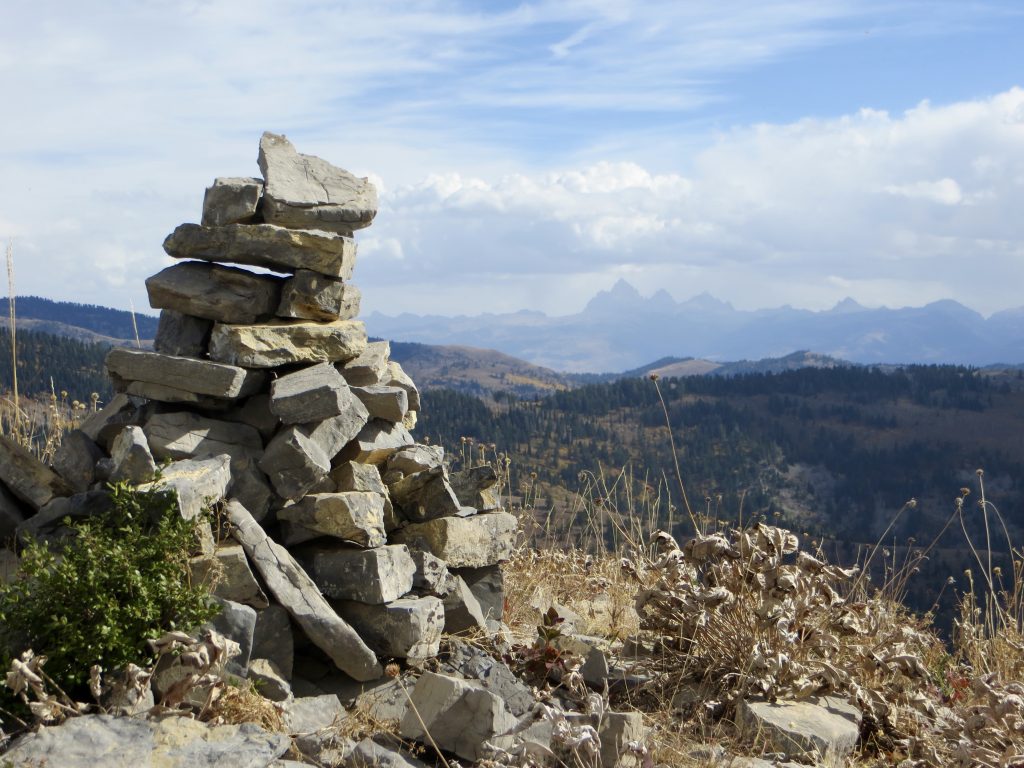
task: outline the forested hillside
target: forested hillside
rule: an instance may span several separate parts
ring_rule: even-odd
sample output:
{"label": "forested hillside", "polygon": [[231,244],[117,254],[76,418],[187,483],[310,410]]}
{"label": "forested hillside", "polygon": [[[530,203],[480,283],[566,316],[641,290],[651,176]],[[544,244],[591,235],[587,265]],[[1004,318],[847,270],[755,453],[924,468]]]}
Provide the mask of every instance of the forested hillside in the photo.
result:
{"label": "forested hillside", "polygon": [[[30,319],[50,321],[87,329],[101,335],[117,339],[135,339],[136,333],[133,323],[133,313],[101,306],[58,301],[32,296],[17,296],[15,300],[16,315],[20,319]],[[155,336],[158,318],[145,314],[135,313],[134,318],[140,339],[151,339]],[[9,299],[3,296],[0,300],[0,317],[9,317]]]}
{"label": "forested hillside", "polygon": [[[451,391],[427,391],[418,434],[457,448],[463,437],[490,444],[513,459],[513,491],[535,472],[541,498],[559,499],[581,487],[581,473],[604,471],[610,478],[625,467],[652,485],[665,478],[669,489],[677,489],[668,429],[658,387],[664,399],[690,501],[699,509],[709,508],[716,517],[733,521],[762,515],[831,543],[846,557],[855,557],[857,545],[873,544],[909,498],[918,502],[903,512],[886,540],[895,545],[930,541],[949,518],[961,488],[974,486],[976,468],[985,469],[989,492],[1015,532],[1024,527],[1024,395],[1015,379],[996,380],[969,369],[951,366],[911,366],[886,373],[874,368],[805,369],[777,374],[751,374],[728,378],[636,379],[591,385],[529,401],[504,393],[492,404]],[[934,554],[931,567],[942,572],[940,581],[969,564],[958,524]],[[968,531],[981,532],[981,516],[965,515]],[[935,592],[926,585],[920,600]]]}
{"label": "forested hillside", "polygon": [[[112,387],[102,364],[110,345],[84,342],[72,338],[19,329],[16,337],[19,393],[29,396],[47,396],[53,391],[59,394],[63,391],[68,392],[68,399],[89,402],[92,393],[98,393],[102,401],[106,401],[112,393]],[[0,389],[9,390],[12,386],[11,367],[12,363],[10,334],[5,331],[0,336]]]}

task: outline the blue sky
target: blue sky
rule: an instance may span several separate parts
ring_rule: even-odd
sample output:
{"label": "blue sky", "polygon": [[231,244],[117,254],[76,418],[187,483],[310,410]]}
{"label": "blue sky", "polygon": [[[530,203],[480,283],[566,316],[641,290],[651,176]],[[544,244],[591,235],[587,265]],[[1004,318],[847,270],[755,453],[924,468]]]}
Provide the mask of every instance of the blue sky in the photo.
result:
{"label": "blue sky", "polygon": [[529,2],[268,2],[264,0],[72,3],[44,1],[5,9],[0,35],[0,85],[6,118],[0,122],[0,238],[14,242],[18,292],[121,307],[146,307],[143,279],[169,263],[159,245],[176,223],[198,220],[203,190],[215,176],[258,174],[255,149],[263,129],[286,133],[299,148],[376,180],[383,205],[373,228],[361,233],[357,275],[366,311],[462,314],[530,308],[560,314],[579,310],[591,295],[624,277],[647,294],[664,287],[679,300],[706,291],[744,308],[792,304],[823,309],[848,295],[867,305],[916,305],[951,296],[985,313],[1024,303],[1024,90],[1024,4],[1015,1],[887,2],[870,0],[641,2],[569,0]]}

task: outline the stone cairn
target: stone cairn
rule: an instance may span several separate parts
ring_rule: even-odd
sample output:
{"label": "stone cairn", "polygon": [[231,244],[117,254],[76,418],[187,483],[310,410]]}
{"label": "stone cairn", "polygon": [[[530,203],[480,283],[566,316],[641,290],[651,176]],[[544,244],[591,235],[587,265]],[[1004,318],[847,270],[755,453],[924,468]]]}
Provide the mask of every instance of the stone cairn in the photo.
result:
{"label": "stone cairn", "polygon": [[[64,519],[87,517],[110,506],[106,483],[123,482],[169,495],[187,520],[215,506],[231,535],[220,538],[205,524],[202,551],[191,563],[193,580],[210,583],[222,610],[211,626],[241,647],[225,671],[258,682],[261,695],[280,703],[291,740],[269,739],[277,757],[292,743],[315,764],[424,765],[392,751],[391,742],[336,743],[329,728],[347,715],[341,700],[362,707],[378,720],[400,719],[399,733],[473,761],[490,756],[495,748],[548,753],[584,727],[599,735],[602,768],[633,768],[644,731],[639,713],[561,714],[563,734],[531,691],[504,663],[452,634],[485,631],[502,644],[504,589],[499,563],[511,555],[518,525],[493,494],[497,476],[490,466],[449,472],[441,447],[417,444],[410,434],[420,406],[419,393],[384,341],[369,342],[358,314],[361,293],[350,281],[355,261],[354,231],[371,225],[378,202],[373,185],[315,157],[300,155],[283,136],[265,133],[257,156],[262,178],[218,178],[205,192],[201,225],[183,223],[163,242],[166,253],[180,261],[146,280],[151,306],[162,311],[153,351],[116,347],[105,360],[118,395],[64,439],[50,467],[10,440],[0,436],[0,537],[61,539]],[[624,670],[610,670],[599,639],[566,634],[558,647],[584,661],[579,674],[597,691],[629,680]],[[143,712],[189,674],[179,661],[160,662],[145,695],[116,704],[122,711]],[[383,664],[394,658],[422,671],[397,682],[385,676]],[[18,562],[13,550],[0,547],[0,578],[11,579]],[[27,755],[50,755],[46,740],[24,743]],[[81,728],[113,728],[101,715],[98,721],[74,720]],[[442,633],[450,636],[445,653],[439,655]]]}
{"label": "stone cairn", "polygon": [[[180,261],[146,280],[151,307],[162,310],[153,351],[115,347],[105,361],[118,395],[65,439],[50,470],[8,441],[0,447],[3,513],[7,529],[49,535],[64,516],[86,516],[104,503],[103,483],[126,480],[144,489],[157,485],[175,491],[182,516],[190,519],[211,503],[223,500],[237,543],[213,547],[194,563],[195,574],[223,573],[214,593],[224,606],[223,629],[243,646],[237,668],[247,675],[250,659],[265,660],[257,668],[287,682],[295,675],[293,627],[357,682],[382,677],[381,659],[424,659],[437,654],[441,633],[499,627],[504,595],[498,563],[511,555],[517,520],[501,510],[491,490],[497,477],[489,466],[449,473],[440,447],[416,444],[410,434],[421,402],[415,384],[390,355],[388,341],[369,342],[359,312],[360,292],[350,281],[357,256],[353,231],[370,226],[378,205],[374,185],[318,158],[299,154],[286,138],[266,132],[260,142],[258,161],[263,178],[218,178],[205,192],[201,224],[182,223],[164,241],[165,252]],[[260,273],[226,264],[263,268]]]}

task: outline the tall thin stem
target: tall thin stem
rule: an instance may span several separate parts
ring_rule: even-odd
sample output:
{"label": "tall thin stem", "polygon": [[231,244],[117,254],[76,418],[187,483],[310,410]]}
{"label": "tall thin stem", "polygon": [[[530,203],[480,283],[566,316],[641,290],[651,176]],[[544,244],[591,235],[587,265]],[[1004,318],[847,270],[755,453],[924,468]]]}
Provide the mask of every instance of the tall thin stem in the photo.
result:
{"label": "tall thin stem", "polygon": [[12,391],[15,414],[15,424],[20,423],[20,410],[17,374],[16,325],[15,290],[13,243],[9,240],[6,252],[7,269],[9,296],[8,300],[9,318],[9,330],[11,342],[12,380]]}
{"label": "tall thin stem", "polygon": [[698,526],[690,504],[688,498],[683,480],[671,422],[665,399],[658,383],[658,378],[656,374],[652,374],[650,377],[654,384],[660,401],[667,426],[676,475],[684,505],[693,527],[695,534],[701,532]]}

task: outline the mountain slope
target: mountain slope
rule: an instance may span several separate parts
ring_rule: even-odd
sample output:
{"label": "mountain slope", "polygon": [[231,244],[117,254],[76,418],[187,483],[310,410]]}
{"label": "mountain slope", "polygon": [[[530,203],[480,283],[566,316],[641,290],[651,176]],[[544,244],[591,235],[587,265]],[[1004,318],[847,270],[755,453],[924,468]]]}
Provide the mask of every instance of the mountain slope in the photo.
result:
{"label": "mountain slope", "polygon": [[392,318],[374,312],[366,318],[368,329],[375,335],[429,344],[460,344],[494,349],[555,370],[593,373],[634,369],[667,355],[718,361],[781,358],[801,350],[859,363],[947,363],[977,365],[1024,362],[1024,309],[999,312],[988,319],[950,299],[920,307],[868,309],[849,299],[824,312],[785,307],[752,311],[739,310],[706,294],[678,303],[662,290],[647,299],[622,280],[610,290],[600,292],[577,314],[552,318],[538,312],[453,317],[402,315]]}

